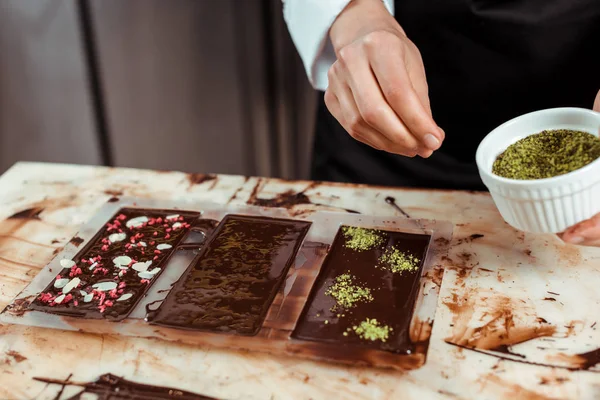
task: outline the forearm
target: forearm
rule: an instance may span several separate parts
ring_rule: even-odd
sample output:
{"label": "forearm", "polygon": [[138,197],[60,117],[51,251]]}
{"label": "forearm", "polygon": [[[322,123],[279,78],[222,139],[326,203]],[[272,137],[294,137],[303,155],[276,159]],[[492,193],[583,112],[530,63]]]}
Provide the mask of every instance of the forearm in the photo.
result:
{"label": "forearm", "polygon": [[[284,5],[283,14],[290,34],[303,62],[308,77],[312,85],[319,90],[324,90],[328,87],[327,71],[335,61],[336,57],[328,34],[333,23],[346,8],[355,6],[355,4],[364,0],[282,0]],[[393,0],[366,0],[377,4],[389,13],[394,13]]]}

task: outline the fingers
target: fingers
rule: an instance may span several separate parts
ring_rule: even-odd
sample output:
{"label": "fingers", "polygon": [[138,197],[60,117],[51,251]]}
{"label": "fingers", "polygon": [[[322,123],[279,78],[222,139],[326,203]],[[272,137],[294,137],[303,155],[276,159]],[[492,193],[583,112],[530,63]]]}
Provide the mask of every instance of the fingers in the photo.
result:
{"label": "fingers", "polygon": [[566,230],[561,236],[565,242],[573,244],[591,246],[600,246],[600,214],[598,214],[592,218],[582,222]]}
{"label": "fingers", "polygon": [[391,108],[385,100],[369,64],[367,59],[359,54],[354,54],[350,52],[341,52],[338,76],[342,75],[344,80],[348,83],[360,118],[364,123],[387,138],[390,145],[386,150],[396,153],[403,154],[410,153],[415,154],[419,151],[420,143],[412,134]]}
{"label": "fingers", "polygon": [[[430,150],[436,150],[440,147],[444,137],[443,132],[434,121],[429,110],[429,101],[425,100],[427,88],[426,79],[423,72],[414,67],[415,57],[420,57],[417,50],[413,48],[408,44],[399,41],[394,48],[386,48],[385,44],[375,42],[367,48],[370,53],[369,58],[376,78],[387,102],[415,137]],[[411,67],[412,80],[406,67]],[[416,92],[415,86],[419,89],[420,94]],[[377,52],[385,54],[374,54]]]}
{"label": "fingers", "polygon": [[329,70],[329,86],[326,93],[326,103],[334,116],[353,137],[373,147],[393,153],[412,156],[418,154],[422,157],[427,158],[440,147],[445,137],[444,133],[433,120],[428,95],[428,88],[423,65],[419,51],[406,37],[386,30],[369,33],[359,40],[336,51],[338,59]]}
{"label": "fingers", "polygon": [[595,111],[600,112],[600,90],[599,90],[594,102],[593,109]]}
{"label": "fingers", "polygon": [[[331,83],[329,88],[327,89],[324,96],[324,100],[327,107],[330,112],[343,127],[348,131],[344,126],[345,125],[341,122],[344,121],[342,110],[342,107],[339,100],[336,96],[331,89]],[[373,147],[373,145],[357,138],[357,135],[352,137],[360,141]]]}
{"label": "fingers", "polygon": [[[396,145],[379,131],[369,125],[363,120],[351,90],[345,82],[341,81],[335,76],[330,76],[329,82],[329,86],[325,94],[325,103],[332,114],[350,135],[355,139],[379,150],[388,150]],[[402,149],[398,149],[398,153],[406,156],[413,157],[417,154],[415,151]]]}

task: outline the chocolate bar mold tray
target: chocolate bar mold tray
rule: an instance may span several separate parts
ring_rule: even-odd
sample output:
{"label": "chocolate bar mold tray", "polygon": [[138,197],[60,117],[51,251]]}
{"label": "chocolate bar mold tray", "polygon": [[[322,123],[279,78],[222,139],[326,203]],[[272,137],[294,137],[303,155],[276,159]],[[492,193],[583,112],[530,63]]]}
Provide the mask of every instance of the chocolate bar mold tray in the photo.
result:
{"label": "chocolate bar mold tray", "polygon": [[[443,271],[443,260],[452,237],[452,224],[442,221],[418,220],[316,211],[296,217],[290,215],[286,209],[267,208],[242,205],[228,205],[127,198],[122,198],[117,201],[105,204],[65,247],[0,314],[0,322],[65,330],[76,330],[90,333],[159,338],[166,340],[192,344],[282,354],[344,363],[401,369],[413,369],[425,364]],[[349,347],[343,342],[328,343],[291,337],[330,248],[341,226],[349,226],[430,236],[428,249],[422,262],[412,316],[408,325],[408,337],[412,345],[410,353],[400,353],[367,346]],[[202,256],[203,246],[209,242],[218,221],[231,214],[305,221],[311,225],[268,309],[257,333],[244,337],[237,334],[184,329],[153,324],[146,321],[147,310],[156,310],[188,269]],[[60,259],[72,260],[80,250],[85,248],[103,225],[123,207],[177,210],[199,213],[200,226],[190,228],[199,230],[187,235],[175,248],[161,273],[125,319],[117,322],[104,319],[93,319],[53,314],[31,309],[29,304],[43,292],[61,269]]]}

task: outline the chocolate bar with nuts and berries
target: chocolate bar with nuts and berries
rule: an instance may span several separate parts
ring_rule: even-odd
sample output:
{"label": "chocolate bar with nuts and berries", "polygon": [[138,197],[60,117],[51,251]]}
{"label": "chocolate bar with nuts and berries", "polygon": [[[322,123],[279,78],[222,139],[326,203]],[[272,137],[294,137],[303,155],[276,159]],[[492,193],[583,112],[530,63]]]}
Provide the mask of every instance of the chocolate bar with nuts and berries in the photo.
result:
{"label": "chocolate bar with nuts and berries", "polygon": [[126,318],[156,279],[160,276],[171,255],[189,232],[193,224],[198,220],[199,212],[175,210],[152,210],[132,208],[123,208],[112,218],[105,225],[73,259],[60,259],[62,269],[40,295],[32,303],[29,309],[67,316],[92,319],[106,319],[116,321]]}

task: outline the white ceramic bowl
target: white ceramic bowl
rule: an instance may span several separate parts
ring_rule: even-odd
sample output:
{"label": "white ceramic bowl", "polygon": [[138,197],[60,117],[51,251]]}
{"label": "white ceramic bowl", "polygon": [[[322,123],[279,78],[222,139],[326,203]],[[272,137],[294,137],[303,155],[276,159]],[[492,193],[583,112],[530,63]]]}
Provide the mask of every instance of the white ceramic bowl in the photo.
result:
{"label": "white ceramic bowl", "polygon": [[551,178],[536,180],[514,180],[501,177],[492,173],[492,166],[495,160],[508,146],[525,137],[548,129],[567,129],[585,131],[599,136],[600,127],[600,113],[585,109],[575,108],[557,108],[538,111],[522,115],[499,126],[486,136],[479,146],[476,155],[476,160],[481,178],[489,190],[504,220],[519,230],[535,233],[558,233],[575,224],[591,217],[600,211],[600,158],[577,171]]}

